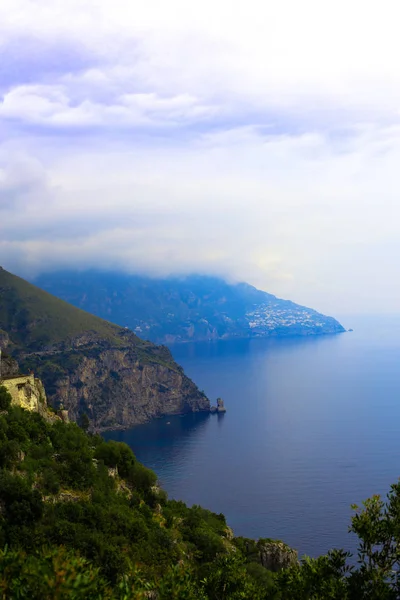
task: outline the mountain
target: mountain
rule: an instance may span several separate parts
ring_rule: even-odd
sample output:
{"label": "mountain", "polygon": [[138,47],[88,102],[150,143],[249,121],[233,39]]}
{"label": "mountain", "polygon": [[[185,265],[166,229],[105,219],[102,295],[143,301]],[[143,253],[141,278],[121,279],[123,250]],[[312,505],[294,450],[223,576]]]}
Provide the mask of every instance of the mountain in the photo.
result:
{"label": "mountain", "polygon": [[73,420],[78,420],[83,413],[87,414],[94,428],[99,430],[126,427],[166,414],[177,414],[210,409],[207,398],[184,373],[182,369],[173,359],[168,349],[143,340],[128,330],[94,316],[65,302],[0,268],[0,347],[19,362],[21,372],[33,371],[43,379],[50,404],[54,406],[64,405]]}
{"label": "mountain", "polygon": [[41,275],[36,281],[37,285],[74,305],[120,325],[128,327],[142,337],[158,343],[184,342],[194,340],[208,340],[278,336],[317,335],[343,332],[344,328],[334,318],[325,316],[312,309],[276,297],[245,283],[232,285],[219,278],[196,276],[181,278],[155,279],[134,275],[94,271],[80,272],[61,272]]}

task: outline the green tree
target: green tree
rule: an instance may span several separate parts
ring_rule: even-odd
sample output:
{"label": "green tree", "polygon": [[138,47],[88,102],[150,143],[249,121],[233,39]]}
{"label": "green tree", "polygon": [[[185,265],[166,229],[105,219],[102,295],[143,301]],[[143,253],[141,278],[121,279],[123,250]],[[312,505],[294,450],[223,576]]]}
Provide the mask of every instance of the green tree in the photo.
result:
{"label": "green tree", "polygon": [[360,540],[358,551],[359,569],[352,575],[349,586],[353,598],[356,593],[362,593],[364,598],[379,599],[400,598],[400,482],[392,485],[385,502],[378,494],[368,499],[363,504],[363,508],[353,505],[356,514],[352,519],[350,531],[356,534]]}
{"label": "green tree", "polygon": [[68,552],[62,548],[58,548],[39,551],[31,555],[19,550],[15,551],[6,548],[4,551],[0,551],[0,595],[1,599],[38,600],[95,600],[111,598],[111,591],[107,587],[105,580],[100,576],[99,570],[95,568],[87,561],[74,552]]}
{"label": "green tree", "polygon": [[80,419],[80,425],[83,430],[83,431],[87,432],[89,428],[90,424],[90,421],[88,416],[86,413],[82,413]]}
{"label": "green tree", "polygon": [[0,386],[0,410],[2,411],[7,410],[9,409],[11,404],[12,398],[7,389],[5,386]]}
{"label": "green tree", "polygon": [[202,585],[206,593],[209,600],[265,600],[267,597],[267,591],[258,585],[249,575],[246,570],[243,558],[235,553],[231,553],[228,555],[223,555],[218,557],[214,562],[207,565],[206,571],[206,575],[202,581]]}
{"label": "green tree", "polygon": [[[286,569],[276,575],[276,590],[279,594],[280,600],[345,600],[349,598],[348,591],[348,580],[345,575],[350,572],[350,568],[346,564],[346,560],[350,555],[342,551],[331,551],[328,555],[313,559],[305,557],[300,565]],[[362,600],[360,595],[358,600]]]}

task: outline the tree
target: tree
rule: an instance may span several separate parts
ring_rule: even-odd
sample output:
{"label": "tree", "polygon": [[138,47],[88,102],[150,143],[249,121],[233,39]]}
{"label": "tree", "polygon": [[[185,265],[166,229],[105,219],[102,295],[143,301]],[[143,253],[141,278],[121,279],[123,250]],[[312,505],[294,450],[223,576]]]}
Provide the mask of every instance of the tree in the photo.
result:
{"label": "tree", "polygon": [[68,552],[62,548],[46,549],[38,551],[34,555],[29,555],[19,550],[11,550],[7,548],[0,551],[0,598],[18,598],[22,600],[41,600],[45,598],[49,600],[98,600],[112,597],[105,581],[100,575],[99,570],[75,552]]}
{"label": "tree", "polygon": [[9,409],[11,404],[12,398],[7,389],[5,386],[0,386],[0,410],[4,411]]}
{"label": "tree", "polygon": [[359,537],[358,558],[358,566],[348,566],[347,561],[351,554],[337,550],[316,559],[305,558],[299,566],[281,572],[277,578],[277,589],[282,600],[294,598],[298,600],[398,600],[400,596],[400,483],[393,484],[385,502],[378,494],[368,499],[363,503],[363,507],[353,506],[356,513],[353,517],[350,530]]}
{"label": "tree", "polygon": [[83,430],[83,431],[87,432],[89,428],[90,424],[90,421],[88,416],[86,413],[82,413],[81,417],[80,418],[80,425]]}
{"label": "tree", "polygon": [[400,592],[400,482],[392,485],[385,503],[379,495],[374,496],[363,503],[363,508],[353,505],[356,514],[352,519],[350,531],[357,534],[360,540],[358,556],[360,566],[350,582],[353,598],[357,592],[362,593],[365,598],[389,599],[394,598],[399,598]]}
{"label": "tree", "polygon": [[230,554],[218,556],[214,561],[207,566],[206,572],[206,576],[201,582],[207,595],[210,600],[263,600],[268,597],[266,595],[266,590],[259,587],[255,581],[251,579],[246,570],[243,558],[231,552]]}

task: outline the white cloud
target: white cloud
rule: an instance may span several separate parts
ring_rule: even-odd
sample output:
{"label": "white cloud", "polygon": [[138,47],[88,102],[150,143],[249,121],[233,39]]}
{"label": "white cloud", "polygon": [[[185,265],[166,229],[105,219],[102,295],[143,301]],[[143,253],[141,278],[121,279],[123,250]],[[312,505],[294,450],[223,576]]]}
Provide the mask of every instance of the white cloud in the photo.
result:
{"label": "white cloud", "polygon": [[14,88],[5,94],[3,100],[0,104],[0,118],[18,119],[24,122],[38,124],[49,127],[54,126],[58,127],[79,126],[87,127],[132,126],[144,126],[169,125],[193,119],[198,120],[205,116],[216,113],[214,108],[202,105],[193,97],[187,94],[183,94],[170,97],[160,97],[153,93],[125,94],[115,99],[113,105],[85,100],[77,104],[73,105],[66,92],[61,86],[25,85]]}
{"label": "white cloud", "polygon": [[[235,2],[206,0],[199,5],[178,0],[135,3],[124,0],[52,0],[2,0],[0,7],[0,44],[3,49],[20,45],[20,62],[24,60],[24,39],[42,49],[40,72],[23,72],[3,65],[0,121],[5,141],[0,153],[0,262],[20,270],[99,264],[154,273],[206,271],[248,280],[270,291],[330,312],[359,309],[366,310],[397,310],[400,298],[396,258],[400,250],[400,221],[398,167],[400,156],[400,91],[398,9],[397,2],[292,0]],[[371,287],[382,289],[382,294],[371,294]],[[46,70],[46,54],[53,65]],[[83,60],[71,51],[78,47]]]}

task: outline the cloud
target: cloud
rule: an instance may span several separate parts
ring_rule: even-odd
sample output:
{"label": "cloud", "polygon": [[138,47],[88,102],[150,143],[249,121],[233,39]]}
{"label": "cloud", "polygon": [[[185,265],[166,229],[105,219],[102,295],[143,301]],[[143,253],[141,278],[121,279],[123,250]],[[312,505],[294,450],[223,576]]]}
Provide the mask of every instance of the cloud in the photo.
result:
{"label": "cloud", "polygon": [[195,98],[187,94],[182,94],[169,97],[160,97],[153,93],[135,93],[124,94],[114,99],[112,105],[86,99],[74,103],[68,94],[64,86],[36,85],[24,86],[14,88],[5,94],[0,105],[0,119],[15,119],[49,128],[60,128],[77,127],[90,128],[97,127],[101,128],[143,126],[154,127],[158,125],[171,126],[180,122],[199,120],[215,112],[213,107],[203,105]]}
{"label": "cloud", "polygon": [[[319,3],[315,0],[235,3],[222,0],[195,5],[177,0],[168,3],[152,0],[137,6],[126,0],[68,0],[3,0],[0,4],[0,140],[0,263],[25,275],[66,266],[101,266],[155,274],[207,272],[249,281],[269,291],[332,312],[359,309],[362,295],[363,310],[397,310],[400,290],[396,274],[400,223],[398,168],[400,157],[400,74],[397,63],[400,46],[395,17],[398,4],[392,1]],[[383,294],[370,294],[373,280]]]}

